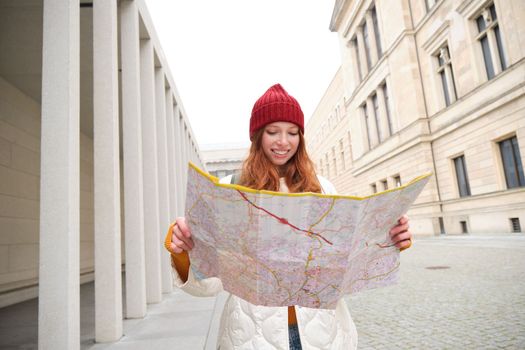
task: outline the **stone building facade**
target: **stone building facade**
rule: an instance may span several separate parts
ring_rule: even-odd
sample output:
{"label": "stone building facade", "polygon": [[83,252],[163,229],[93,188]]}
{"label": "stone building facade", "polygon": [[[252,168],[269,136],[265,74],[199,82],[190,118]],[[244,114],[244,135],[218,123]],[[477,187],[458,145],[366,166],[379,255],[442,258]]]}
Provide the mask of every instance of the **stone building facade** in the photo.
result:
{"label": "stone building facade", "polygon": [[249,146],[229,144],[218,144],[212,145],[203,146],[201,150],[204,163],[208,172],[215,177],[221,178],[239,171],[241,170],[243,161],[245,160],[248,155],[249,150]]}
{"label": "stone building facade", "polygon": [[410,0],[406,1],[368,0],[336,0],[329,29],[338,33],[342,55],[342,64],[306,127],[309,151],[319,171],[335,183],[341,193],[363,196],[401,185],[423,173],[433,172],[431,180],[409,212],[415,235],[514,233],[523,232],[525,223],[525,181],[523,169],[525,150],[525,2],[518,0]]}

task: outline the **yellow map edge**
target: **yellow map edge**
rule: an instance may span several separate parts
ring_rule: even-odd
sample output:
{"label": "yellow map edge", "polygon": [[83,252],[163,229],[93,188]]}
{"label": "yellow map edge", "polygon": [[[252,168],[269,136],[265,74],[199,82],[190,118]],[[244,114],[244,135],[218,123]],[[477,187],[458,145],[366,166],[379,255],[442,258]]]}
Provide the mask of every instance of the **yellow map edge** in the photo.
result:
{"label": "yellow map edge", "polygon": [[287,193],[264,190],[255,190],[244,186],[233,184],[220,184],[218,178],[205,172],[193,163],[191,161],[187,164],[201,175],[211,181],[215,186],[234,189],[256,194],[266,194],[276,196],[296,197],[307,196],[314,196],[324,198],[337,198],[346,199],[363,200],[387,193],[401,190],[415,183],[433,175],[431,172],[418,176],[402,186],[380,192],[367,196],[362,197],[343,195],[331,195],[311,192],[293,193]]}

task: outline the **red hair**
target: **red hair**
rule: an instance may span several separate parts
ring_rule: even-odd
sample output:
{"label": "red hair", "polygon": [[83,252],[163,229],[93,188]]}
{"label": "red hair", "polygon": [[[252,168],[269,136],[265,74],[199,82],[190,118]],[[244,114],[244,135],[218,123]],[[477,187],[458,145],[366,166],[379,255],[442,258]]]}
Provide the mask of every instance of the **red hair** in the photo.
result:
{"label": "red hair", "polygon": [[[247,159],[243,162],[240,184],[244,186],[259,190],[279,191],[280,185],[279,179],[280,177],[279,168],[270,161],[263,151],[262,146],[262,136],[265,128],[263,127],[256,131],[253,136],[250,151]],[[306,152],[305,141],[302,131],[299,131],[299,144],[296,152],[292,158],[287,162],[284,174],[285,181],[290,193],[307,192],[321,193],[321,186],[314,170],[314,165]]]}

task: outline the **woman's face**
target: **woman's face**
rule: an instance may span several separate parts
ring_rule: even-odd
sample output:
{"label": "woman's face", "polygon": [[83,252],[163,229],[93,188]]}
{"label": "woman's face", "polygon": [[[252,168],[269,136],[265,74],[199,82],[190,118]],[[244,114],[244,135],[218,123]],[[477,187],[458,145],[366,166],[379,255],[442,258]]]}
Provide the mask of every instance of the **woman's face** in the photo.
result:
{"label": "woman's face", "polygon": [[262,137],[261,144],[264,153],[273,164],[280,167],[284,166],[294,155],[297,151],[300,140],[299,131],[299,127],[295,124],[287,122],[275,122],[265,126]]}

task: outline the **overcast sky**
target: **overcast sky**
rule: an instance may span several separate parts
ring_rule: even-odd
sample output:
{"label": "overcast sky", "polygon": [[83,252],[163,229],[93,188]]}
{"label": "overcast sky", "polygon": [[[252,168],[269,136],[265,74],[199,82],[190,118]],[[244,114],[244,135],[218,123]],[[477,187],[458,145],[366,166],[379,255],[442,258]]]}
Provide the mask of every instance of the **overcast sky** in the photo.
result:
{"label": "overcast sky", "polygon": [[197,0],[145,0],[175,81],[176,86],[200,147],[205,149],[208,144],[227,143],[249,144],[248,132],[251,109],[256,99],[275,83],[279,83],[298,100],[302,107],[307,121],[313,112],[340,65],[340,50],[336,33],[330,32],[329,25],[335,0]]}

